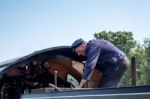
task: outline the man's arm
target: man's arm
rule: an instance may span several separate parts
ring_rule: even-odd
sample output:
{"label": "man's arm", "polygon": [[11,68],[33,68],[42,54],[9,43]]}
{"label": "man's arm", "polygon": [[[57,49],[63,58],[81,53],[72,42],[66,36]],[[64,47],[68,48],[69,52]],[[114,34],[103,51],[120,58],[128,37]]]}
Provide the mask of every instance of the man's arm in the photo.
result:
{"label": "man's arm", "polygon": [[82,88],[85,84],[87,81],[88,80],[82,79],[78,87],[78,88]]}
{"label": "man's arm", "polygon": [[[81,88],[86,84],[87,80],[82,78],[82,80],[81,80],[79,85],[78,88]],[[95,69],[94,68],[90,74],[91,77],[93,73]]]}
{"label": "man's arm", "polygon": [[99,47],[90,45],[88,49],[87,55],[87,59],[85,67],[83,74],[82,79],[78,87],[81,88],[84,86],[88,79],[89,81],[91,77],[95,68],[96,64],[100,54],[100,48]]}

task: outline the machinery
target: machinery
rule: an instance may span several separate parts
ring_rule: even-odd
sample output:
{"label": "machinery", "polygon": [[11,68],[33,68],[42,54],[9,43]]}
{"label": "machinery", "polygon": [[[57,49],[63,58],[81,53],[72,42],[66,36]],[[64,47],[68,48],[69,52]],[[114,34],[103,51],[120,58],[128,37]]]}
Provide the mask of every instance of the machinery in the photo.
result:
{"label": "machinery", "polygon": [[[49,92],[54,91],[60,91],[61,89],[66,90],[72,88],[73,88],[78,85],[80,80],[81,80],[81,76],[83,72],[84,66],[81,62],[85,60],[85,57],[79,57],[74,53],[70,47],[66,46],[60,46],[62,47],[57,47],[45,49],[40,51],[37,51],[26,56],[6,61],[7,62],[0,63],[0,99],[20,99],[21,95],[27,93],[31,93],[35,92],[39,90],[41,93],[41,91],[46,92],[47,89]],[[94,74],[95,76],[85,87],[90,88],[96,88],[99,80],[96,76],[98,75],[101,76],[100,72],[95,70]],[[95,82],[96,78],[98,82]],[[95,83],[91,82],[93,80]]]}

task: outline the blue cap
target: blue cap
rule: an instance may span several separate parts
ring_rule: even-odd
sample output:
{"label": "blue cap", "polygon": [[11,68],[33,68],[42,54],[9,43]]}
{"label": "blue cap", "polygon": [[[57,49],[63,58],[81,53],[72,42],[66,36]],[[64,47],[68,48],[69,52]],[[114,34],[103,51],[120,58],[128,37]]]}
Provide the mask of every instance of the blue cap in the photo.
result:
{"label": "blue cap", "polygon": [[76,42],[75,40],[71,46],[72,49],[74,49],[81,45],[82,44],[84,40],[81,38],[79,39],[76,40]]}

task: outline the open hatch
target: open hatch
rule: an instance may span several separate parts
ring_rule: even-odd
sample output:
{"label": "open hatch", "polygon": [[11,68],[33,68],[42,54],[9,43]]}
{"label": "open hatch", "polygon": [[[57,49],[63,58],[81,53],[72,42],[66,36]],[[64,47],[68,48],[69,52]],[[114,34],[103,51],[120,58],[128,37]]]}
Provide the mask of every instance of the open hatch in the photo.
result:
{"label": "open hatch", "polygon": [[[56,47],[50,48],[35,52],[26,56],[7,61],[0,64],[0,99],[19,99],[21,94],[30,93],[43,92],[64,91],[69,90],[73,90],[74,87],[78,86],[81,79],[84,68],[84,63],[81,61],[85,61],[86,57],[80,57],[75,54],[70,47],[66,46],[62,46],[60,47]],[[85,85],[85,88],[96,88],[98,85],[102,74],[97,70],[95,70],[92,76],[93,76],[91,80]]]}

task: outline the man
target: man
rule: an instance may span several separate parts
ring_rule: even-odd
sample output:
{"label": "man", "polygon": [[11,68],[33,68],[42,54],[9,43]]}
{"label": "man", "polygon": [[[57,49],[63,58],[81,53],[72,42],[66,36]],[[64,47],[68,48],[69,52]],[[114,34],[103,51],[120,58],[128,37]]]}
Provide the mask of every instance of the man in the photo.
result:
{"label": "man", "polygon": [[78,87],[79,88],[85,87],[84,86],[88,79],[89,81],[90,79],[95,68],[96,68],[101,71],[103,75],[99,84],[99,87],[117,87],[118,84],[123,75],[127,68],[128,64],[128,60],[125,54],[119,49],[114,45],[108,41],[106,40],[100,39],[92,40],[88,42],[87,42],[82,39],[79,39],[75,41],[74,42],[71,46],[74,52],[78,54],[80,56],[86,56],[86,62],[84,71],[82,77],[82,79]]}

